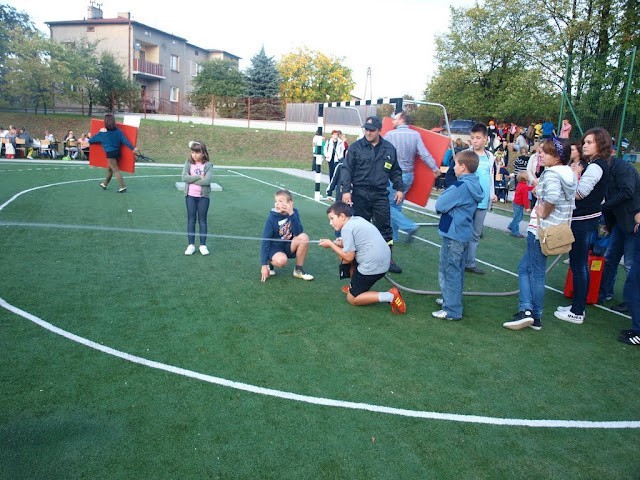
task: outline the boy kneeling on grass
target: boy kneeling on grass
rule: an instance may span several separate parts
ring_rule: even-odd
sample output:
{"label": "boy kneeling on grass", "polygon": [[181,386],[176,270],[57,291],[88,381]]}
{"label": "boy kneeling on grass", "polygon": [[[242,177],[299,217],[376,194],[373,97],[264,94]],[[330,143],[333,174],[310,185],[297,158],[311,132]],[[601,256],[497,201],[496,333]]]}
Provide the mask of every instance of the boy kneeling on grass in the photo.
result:
{"label": "boy kneeling on grass", "polygon": [[308,235],[304,233],[298,210],[294,208],[292,195],[288,190],[282,189],[275,193],[274,207],[270,212],[264,227],[261,246],[261,281],[265,282],[269,277],[276,274],[272,267],[282,268],[286,266],[288,258],[295,258],[296,266],[293,272],[293,277],[309,281],[314,279],[313,275],[305,272],[303,266],[308,251],[309,241]]}
{"label": "boy kneeling on grass", "polygon": [[341,237],[334,240],[324,239],[319,239],[319,246],[332,249],[345,264],[355,261],[351,282],[347,289],[343,289],[347,295],[347,301],[352,305],[358,306],[376,303],[390,303],[392,312],[398,314],[404,314],[406,310],[406,305],[397,288],[393,287],[387,292],[370,291],[371,287],[386,274],[389,268],[391,257],[391,252],[386,242],[380,233],[377,227],[361,217],[353,216],[352,209],[348,204],[338,201],[331,205],[327,210],[330,223],[334,230],[341,232]]}

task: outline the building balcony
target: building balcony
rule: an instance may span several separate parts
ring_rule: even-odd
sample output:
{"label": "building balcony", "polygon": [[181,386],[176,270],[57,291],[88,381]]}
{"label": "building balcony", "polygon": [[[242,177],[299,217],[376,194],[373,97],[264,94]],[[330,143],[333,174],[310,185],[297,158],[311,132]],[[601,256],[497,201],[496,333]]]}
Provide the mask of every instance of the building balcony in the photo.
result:
{"label": "building balcony", "polygon": [[164,79],[165,77],[163,71],[163,65],[155,63],[150,62],[145,60],[134,58],[133,61],[133,75],[145,76],[155,78]]}

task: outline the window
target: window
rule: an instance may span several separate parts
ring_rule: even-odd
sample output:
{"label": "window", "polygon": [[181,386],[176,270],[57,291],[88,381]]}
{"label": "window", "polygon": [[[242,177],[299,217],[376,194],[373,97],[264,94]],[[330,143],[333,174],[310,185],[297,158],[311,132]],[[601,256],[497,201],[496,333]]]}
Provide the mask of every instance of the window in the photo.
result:
{"label": "window", "polygon": [[191,62],[191,76],[195,77],[196,76],[202,71],[202,67],[199,63],[195,62]]}
{"label": "window", "polygon": [[170,101],[173,102],[178,102],[179,100],[179,87],[171,87],[170,92]]}
{"label": "window", "polygon": [[175,55],[171,55],[170,67],[172,71],[174,71],[178,72],[179,70],[179,57]]}

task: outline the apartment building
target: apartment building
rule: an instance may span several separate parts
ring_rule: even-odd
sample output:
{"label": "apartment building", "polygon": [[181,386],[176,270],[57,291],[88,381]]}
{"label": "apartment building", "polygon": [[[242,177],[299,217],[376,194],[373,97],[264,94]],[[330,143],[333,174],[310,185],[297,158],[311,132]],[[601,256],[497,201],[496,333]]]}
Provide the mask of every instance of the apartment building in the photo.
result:
{"label": "apartment building", "polygon": [[116,18],[103,18],[103,12],[98,4],[91,1],[85,18],[81,20],[46,22],[50,30],[50,38],[59,43],[74,43],[83,39],[89,42],[97,42],[97,52],[108,51],[120,62],[126,75],[140,85],[141,94],[145,110],[149,112],[161,111],[167,113],[175,113],[181,103],[188,104],[187,95],[192,89],[192,80],[199,72],[201,63],[213,59],[231,60],[237,64],[241,58],[223,50],[201,48],[190,43],[185,39],[162,31],[131,19],[130,12],[118,13]]}

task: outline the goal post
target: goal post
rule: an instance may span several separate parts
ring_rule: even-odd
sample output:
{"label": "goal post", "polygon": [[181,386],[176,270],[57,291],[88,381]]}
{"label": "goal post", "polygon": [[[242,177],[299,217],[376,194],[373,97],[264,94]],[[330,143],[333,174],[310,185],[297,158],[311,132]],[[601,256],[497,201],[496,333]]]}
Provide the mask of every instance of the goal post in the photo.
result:
{"label": "goal post", "polygon": [[323,161],[323,145],[324,139],[323,135],[324,121],[324,113],[327,108],[362,106],[394,104],[394,113],[398,113],[402,111],[404,98],[380,98],[375,101],[371,100],[361,101],[362,100],[339,102],[331,102],[318,104],[318,111],[317,128],[316,133],[313,139],[313,157],[315,168],[315,186],[314,199],[318,201],[323,198],[320,191],[321,177],[321,168]]}

